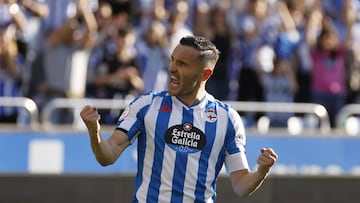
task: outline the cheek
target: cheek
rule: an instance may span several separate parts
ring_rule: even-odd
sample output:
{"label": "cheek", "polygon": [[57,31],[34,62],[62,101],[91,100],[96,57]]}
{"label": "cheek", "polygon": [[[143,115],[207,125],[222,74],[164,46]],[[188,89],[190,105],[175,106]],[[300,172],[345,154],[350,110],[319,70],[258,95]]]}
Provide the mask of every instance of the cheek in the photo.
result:
{"label": "cheek", "polygon": [[186,78],[185,76],[184,84],[187,86],[195,87],[200,82],[201,78],[199,74],[197,74],[191,73],[193,74],[189,74]]}

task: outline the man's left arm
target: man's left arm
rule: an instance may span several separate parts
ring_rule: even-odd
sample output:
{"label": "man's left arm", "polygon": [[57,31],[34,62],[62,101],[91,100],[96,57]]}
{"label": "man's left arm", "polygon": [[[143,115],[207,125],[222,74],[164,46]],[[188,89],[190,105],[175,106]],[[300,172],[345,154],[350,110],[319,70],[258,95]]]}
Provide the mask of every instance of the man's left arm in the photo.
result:
{"label": "man's left arm", "polygon": [[230,174],[231,183],[234,190],[238,195],[246,197],[254,193],[262,184],[267,177],[271,168],[275,163],[278,158],[278,156],[273,149],[269,148],[262,148],[261,153],[257,160],[258,166],[258,171],[252,172],[246,169],[235,171]]}

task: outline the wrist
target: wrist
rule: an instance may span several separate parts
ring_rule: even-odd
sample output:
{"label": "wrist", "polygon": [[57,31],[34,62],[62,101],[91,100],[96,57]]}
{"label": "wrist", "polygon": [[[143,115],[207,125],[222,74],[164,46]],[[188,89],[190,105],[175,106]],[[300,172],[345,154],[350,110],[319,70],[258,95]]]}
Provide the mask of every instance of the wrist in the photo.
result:
{"label": "wrist", "polygon": [[269,168],[259,167],[258,168],[257,173],[259,177],[260,178],[264,179],[265,178],[268,176],[269,172]]}

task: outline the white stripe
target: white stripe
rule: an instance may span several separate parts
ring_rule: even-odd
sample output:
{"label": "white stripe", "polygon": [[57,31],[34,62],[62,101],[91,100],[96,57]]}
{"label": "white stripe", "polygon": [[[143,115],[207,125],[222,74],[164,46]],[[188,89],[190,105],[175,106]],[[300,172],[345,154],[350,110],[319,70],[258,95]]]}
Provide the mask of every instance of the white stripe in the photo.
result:
{"label": "white stripe", "polygon": [[185,177],[184,190],[184,197],[183,202],[193,202],[194,200],[195,195],[194,192],[196,187],[198,176],[199,163],[201,152],[201,151],[198,152],[193,154],[189,154],[187,166],[186,170],[187,172]]}
{"label": "white stripe", "polygon": [[159,191],[159,202],[169,202],[171,201],[172,189],[172,184],[174,168],[175,167],[176,153],[175,151],[166,145],[164,149],[164,154],[167,156],[164,156],[163,165],[161,176],[161,183]]}

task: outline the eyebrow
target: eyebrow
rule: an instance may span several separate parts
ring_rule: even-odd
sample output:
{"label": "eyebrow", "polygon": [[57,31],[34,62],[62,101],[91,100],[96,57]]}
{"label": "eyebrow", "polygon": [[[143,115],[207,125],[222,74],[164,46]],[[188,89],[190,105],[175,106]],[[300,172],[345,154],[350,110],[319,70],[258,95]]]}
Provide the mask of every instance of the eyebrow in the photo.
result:
{"label": "eyebrow", "polygon": [[188,65],[188,63],[180,59],[175,59],[172,54],[170,58],[172,58],[170,59],[174,61],[175,60],[184,64]]}

